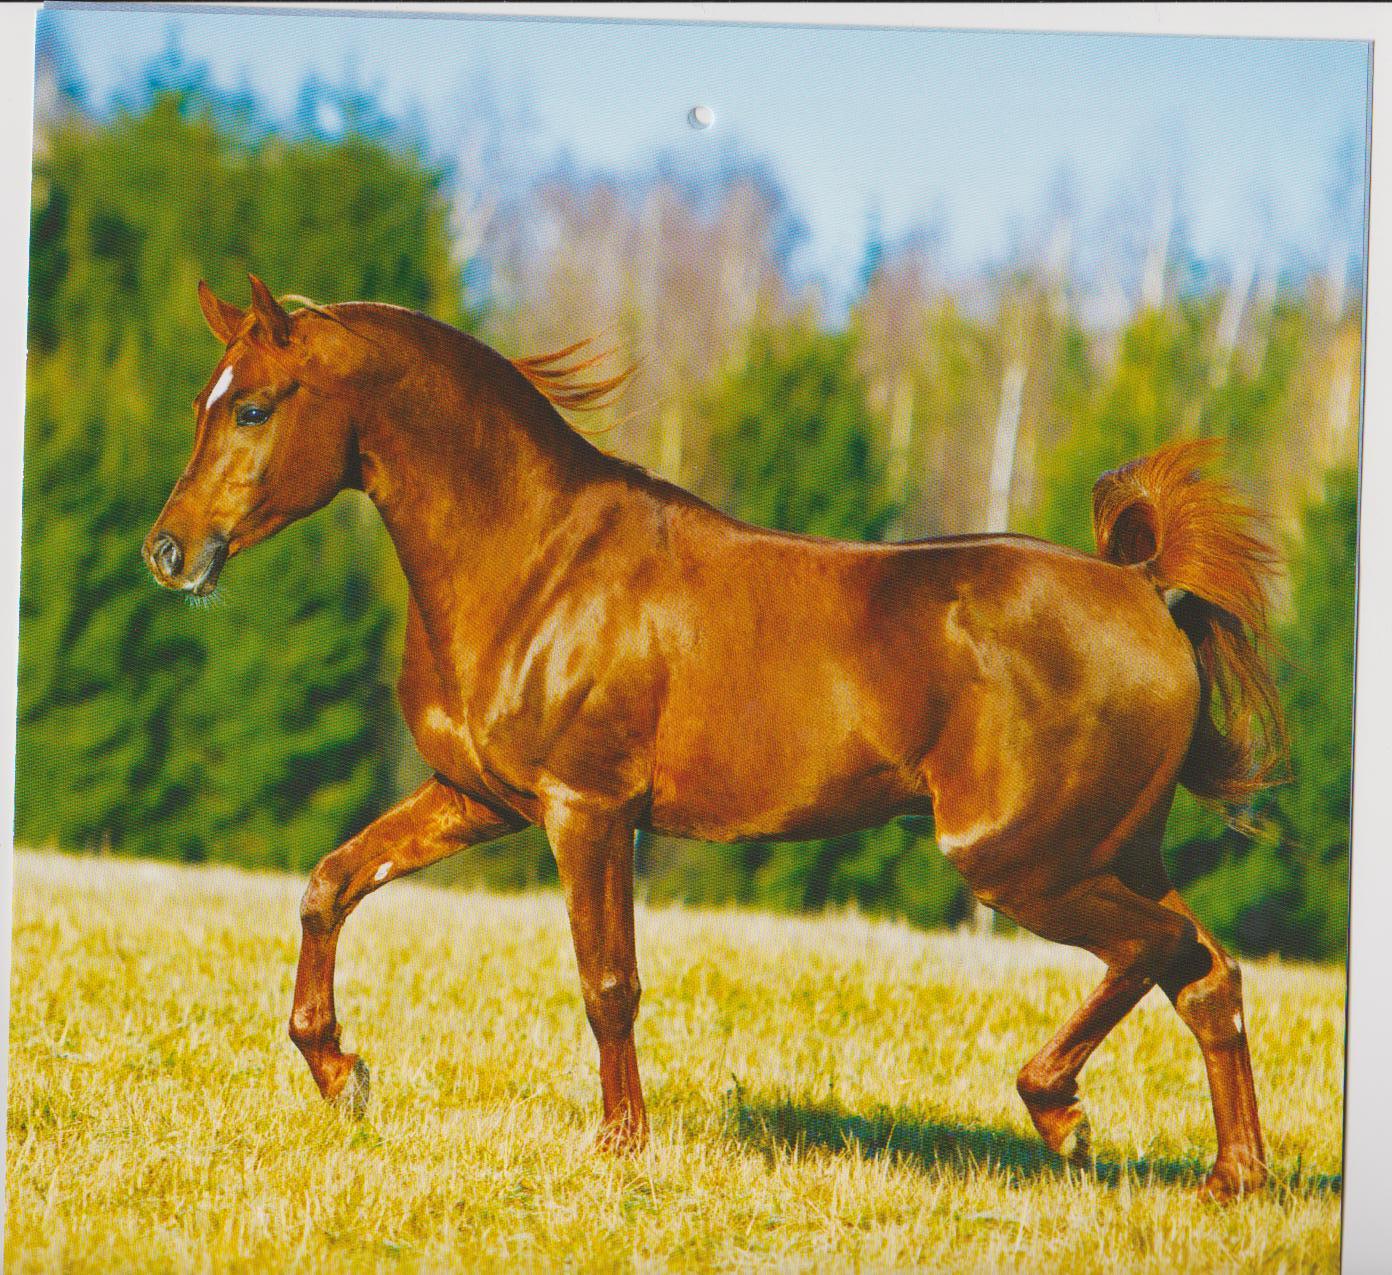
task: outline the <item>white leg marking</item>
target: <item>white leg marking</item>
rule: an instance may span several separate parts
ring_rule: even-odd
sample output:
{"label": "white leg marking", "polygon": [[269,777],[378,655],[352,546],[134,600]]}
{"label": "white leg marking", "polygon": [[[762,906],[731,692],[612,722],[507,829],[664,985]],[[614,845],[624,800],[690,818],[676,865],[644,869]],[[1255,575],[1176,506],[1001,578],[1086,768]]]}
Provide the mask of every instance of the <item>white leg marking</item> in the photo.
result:
{"label": "white leg marking", "polygon": [[379,866],[374,876],[374,881],[379,883],[386,879],[393,865],[392,861],[387,861]]}
{"label": "white leg marking", "polygon": [[1243,1034],[1244,1028],[1242,1015],[1240,1011],[1234,1014],[1234,1027],[1239,1035]]}
{"label": "white leg marking", "polygon": [[937,845],[942,853],[950,858],[956,853],[975,844],[999,829],[999,822],[994,820],[980,820],[957,833],[938,831],[936,835]]}
{"label": "white leg marking", "polygon": [[205,403],[205,411],[210,410],[214,404],[226,391],[231,383],[233,372],[231,365],[225,367],[221,375],[209,393]]}

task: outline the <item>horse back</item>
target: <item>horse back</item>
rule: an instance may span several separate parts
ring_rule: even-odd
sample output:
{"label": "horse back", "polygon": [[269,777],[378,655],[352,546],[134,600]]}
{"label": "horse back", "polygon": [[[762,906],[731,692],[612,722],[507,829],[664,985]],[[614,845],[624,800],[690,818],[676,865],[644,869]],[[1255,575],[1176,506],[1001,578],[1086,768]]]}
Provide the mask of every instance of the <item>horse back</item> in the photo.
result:
{"label": "horse back", "polygon": [[667,616],[667,688],[655,746],[654,823],[675,831],[721,839],[760,835],[813,836],[958,802],[958,790],[972,784],[1002,805],[1051,786],[1051,767],[1094,746],[1138,771],[1161,760],[1150,754],[1187,747],[1198,697],[1193,655],[1156,591],[1140,574],[1067,549],[1021,537],[965,537],[900,545],[859,545],[780,535],[679,517],[672,522],[670,593],[654,605]]}

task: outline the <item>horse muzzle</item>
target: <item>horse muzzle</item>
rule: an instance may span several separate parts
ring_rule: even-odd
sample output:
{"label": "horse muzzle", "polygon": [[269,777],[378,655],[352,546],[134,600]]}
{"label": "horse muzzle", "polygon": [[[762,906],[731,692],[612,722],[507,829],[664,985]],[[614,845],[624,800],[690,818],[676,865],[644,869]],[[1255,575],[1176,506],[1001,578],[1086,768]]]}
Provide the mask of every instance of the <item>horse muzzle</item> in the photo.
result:
{"label": "horse muzzle", "polygon": [[171,532],[153,531],[141,550],[147,566],[158,583],[165,587],[201,597],[213,592],[228,555],[228,542],[225,536],[213,534],[205,538],[195,558],[190,562],[184,546]]}

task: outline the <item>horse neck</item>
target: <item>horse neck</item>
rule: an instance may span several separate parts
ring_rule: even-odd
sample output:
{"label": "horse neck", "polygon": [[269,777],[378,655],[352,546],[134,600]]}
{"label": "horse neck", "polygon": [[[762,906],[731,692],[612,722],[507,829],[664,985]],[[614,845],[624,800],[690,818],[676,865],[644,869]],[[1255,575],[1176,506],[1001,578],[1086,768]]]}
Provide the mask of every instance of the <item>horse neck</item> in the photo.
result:
{"label": "horse neck", "polygon": [[612,462],[568,427],[555,410],[504,358],[455,332],[443,348],[425,352],[389,390],[365,402],[358,430],[363,487],[380,511],[436,654],[458,654],[483,640],[514,601],[520,568],[566,511],[580,487],[603,476]]}

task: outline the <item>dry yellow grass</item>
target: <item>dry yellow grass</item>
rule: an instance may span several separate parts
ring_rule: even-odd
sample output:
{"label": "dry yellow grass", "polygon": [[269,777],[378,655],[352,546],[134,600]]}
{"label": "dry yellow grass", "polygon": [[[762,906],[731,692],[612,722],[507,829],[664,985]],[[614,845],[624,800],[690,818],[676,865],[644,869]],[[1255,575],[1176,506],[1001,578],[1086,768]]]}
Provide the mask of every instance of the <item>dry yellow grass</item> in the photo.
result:
{"label": "dry yellow grass", "polygon": [[321,1103],[285,1033],[297,947],[299,882],[291,878],[20,853],[16,862],[6,1253],[9,1271],[420,1270],[499,1268],[783,1269],[1330,1270],[1337,1268],[1344,986],[1340,971],[1257,963],[1247,968],[1248,1016],[1275,1185],[1227,1209],[1201,1205],[1189,1189],[1213,1152],[1200,1055],[1166,1003],[1154,993],[1102,1047],[1083,1077],[1101,1159],[1096,1177],[1065,1170],[1040,1149],[1012,1087],[1016,1069],[1096,981],[1091,957],[1031,941],[928,935],[850,915],[809,920],[670,909],[640,911],[639,950],[646,991],[637,1036],[655,1135],[648,1153],[620,1161],[594,1157],[598,1082],[559,895],[502,898],[397,883],[367,901],[347,925],[338,970],[345,1041],[373,1064],[373,1105],[360,1125]]}

